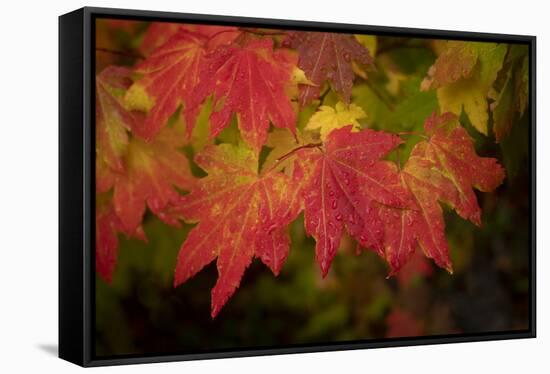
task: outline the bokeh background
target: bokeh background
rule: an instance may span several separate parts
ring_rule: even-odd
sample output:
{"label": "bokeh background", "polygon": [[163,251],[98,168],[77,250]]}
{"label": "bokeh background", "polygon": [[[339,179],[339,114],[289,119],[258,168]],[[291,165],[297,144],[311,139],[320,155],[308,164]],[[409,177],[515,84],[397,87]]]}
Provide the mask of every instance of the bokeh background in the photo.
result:
{"label": "bokeh background", "polygon": [[[511,134],[497,145],[493,138],[477,134],[464,114],[460,120],[475,140],[478,154],[498,158],[507,170],[507,179],[494,193],[476,193],[482,210],[483,227],[478,228],[449,211],[445,211],[446,229],[454,270],[452,276],[418,253],[396,277],[387,278],[388,266],[373,252],[363,251],[358,254],[354,242],[348,238],[344,240],[327,277],[322,279],[318,266],[314,261],[314,241],[304,235],[303,215],[289,227],[292,241],[289,257],[278,278],[256,259],[246,272],[240,287],[215,320],[210,318],[210,290],[216,282],[217,273],[214,262],[177,289],[172,286],[177,253],[192,225],[177,229],[164,224],[148,213],[144,220],[144,229],[149,239],[147,243],[120,237],[119,258],[111,284],[96,277],[95,346],[97,356],[140,354],[158,354],[325,343],[398,337],[496,332],[527,329],[529,312],[529,180],[529,118],[527,114],[513,124]],[[353,100],[369,114],[363,126],[394,131],[420,131],[424,119],[438,107],[435,92],[419,92],[420,82],[435,60],[439,41],[405,38],[366,36],[365,40],[375,58],[376,70],[369,73],[369,80],[356,79]],[[149,24],[145,22],[110,20],[98,20],[96,27],[96,72],[110,65],[134,65],[139,57],[139,44]],[[417,139],[411,138],[396,157],[405,158]],[[306,108],[301,115],[299,126],[303,126],[313,111]],[[235,134],[234,126],[221,135],[229,139]],[[336,98],[328,94],[324,103],[336,102]],[[185,150],[192,156],[195,150],[191,147]]]}

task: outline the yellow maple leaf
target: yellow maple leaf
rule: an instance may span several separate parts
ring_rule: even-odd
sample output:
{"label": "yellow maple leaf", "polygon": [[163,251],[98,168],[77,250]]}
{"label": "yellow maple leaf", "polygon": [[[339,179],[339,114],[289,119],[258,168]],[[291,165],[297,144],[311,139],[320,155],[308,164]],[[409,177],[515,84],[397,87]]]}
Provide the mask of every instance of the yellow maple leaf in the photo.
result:
{"label": "yellow maple leaf", "polygon": [[305,128],[308,130],[316,130],[320,129],[320,135],[322,140],[325,140],[329,133],[333,130],[349,125],[353,125],[354,131],[360,130],[361,126],[357,120],[366,117],[366,114],[361,107],[352,103],[347,105],[339,101],[334,108],[326,105],[321,106],[315,114],[313,114]]}
{"label": "yellow maple leaf", "polygon": [[[443,82],[437,90],[437,94],[442,112],[451,112],[459,116],[463,109],[473,126],[480,132],[487,136],[488,132],[487,126],[489,105],[488,98],[498,73],[502,67],[507,50],[507,45],[492,43],[472,43],[464,47],[465,41],[461,44],[451,45],[451,48],[461,48],[457,55],[463,54],[468,51],[467,58],[472,54],[476,60],[468,62],[470,67],[464,71],[462,76],[457,72],[452,73],[452,77],[440,78]],[[423,84],[426,90],[426,79]]]}
{"label": "yellow maple leaf", "polygon": [[480,132],[487,136],[488,132],[487,128],[488,114],[487,92],[484,88],[483,84],[477,79],[468,79],[459,81],[447,86],[438,89],[437,94],[442,112],[451,112],[458,115],[464,110],[473,126]]}

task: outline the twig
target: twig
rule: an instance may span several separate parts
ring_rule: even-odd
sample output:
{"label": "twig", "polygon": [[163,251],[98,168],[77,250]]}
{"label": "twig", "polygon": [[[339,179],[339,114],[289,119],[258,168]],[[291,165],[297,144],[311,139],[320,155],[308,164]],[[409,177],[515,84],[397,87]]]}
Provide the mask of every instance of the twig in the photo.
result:
{"label": "twig", "polygon": [[284,36],[288,34],[285,32],[277,31],[273,32],[267,31],[260,31],[257,29],[253,29],[241,28],[242,31],[256,35],[265,36]]}
{"label": "twig", "polygon": [[125,57],[135,58],[140,59],[144,59],[145,57],[144,56],[140,54],[122,51],[114,50],[106,48],[100,47],[96,47],[95,50],[99,52],[109,53],[112,54]]}
{"label": "twig", "polygon": [[310,144],[303,145],[295,148],[285,154],[277,159],[276,160],[273,166],[266,170],[265,173],[269,173],[284,161],[295,154],[298,151],[302,149],[313,148],[320,148],[322,145],[322,143],[308,143]]}
{"label": "twig", "polygon": [[367,79],[365,82],[366,84],[377,98],[392,112],[395,110],[394,105],[384,98],[376,87],[372,84],[371,80]]}
{"label": "twig", "polygon": [[400,149],[398,146],[396,149],[396,155],[398,171],[401,171],[401,166],[400,153]]}
{"label": "twig", "polygon": [[324,105],[324,101],[327,95],[330,91],[330,87],[329,85],[321,95],[320,93],[319,100],[321,105]]}
{"label": "twig", "polygon": [[399,136],[410,135],[418,136],[423,138],[424,139],[428,140],[429,138],[424,134],[417,132],[399,132],[395,133]]}

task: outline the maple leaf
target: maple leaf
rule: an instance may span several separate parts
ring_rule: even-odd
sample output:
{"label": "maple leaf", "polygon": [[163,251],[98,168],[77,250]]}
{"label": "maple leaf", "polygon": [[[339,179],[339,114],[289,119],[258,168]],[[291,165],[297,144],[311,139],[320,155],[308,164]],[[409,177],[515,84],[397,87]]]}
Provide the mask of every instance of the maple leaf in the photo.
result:
{"label": "maple leaf", "polygon": [[360,130],[361,126],[357,119],[366,117],[366,115],[362,108],[352,103],[348,105],[341,102],[337,102],[334,108],[327,105],[320,106],[318,110],[310,119],[306,125],[306,130],[313,130],[320,129],[320,135],[322,140],[325,140],[328,134],[333,130],[349,125],[353,126],[354,131]]}
{"label": "maple leaf", "polygon": [[189,190],[193,185],[195,180],[191,173],[187,157],[177,149],[184,145],[184,138],[176,127],[166,127],[150,143],[134,136],[129,142],[127,152],[125,156],[125,172],[116,176],[114,183],[114,193],[113,198],[115,210],[126,233],[133,233],[141,231],[141,222],[146,206],[154,213],[168,224],[177,225],[177,220],[165,213],[165,209],[169,203],[178,200],[180,195],[174,187],[184,190]]}
{"label": "maple leaf", "polygon": [[202,102],[206,97],[213,95],[213,111],[210,117],[211,136],[215,138],[229,123],[233,114],[237,114],[238,126],[242,137],[257,153],[266,141],[270,122],[276,127],[288,129],[295,133],[296,115],[293,109],[290,97],[286,93],[288,86],[292,84],[294,70],[287,53],[283,51],[273,52],[273,41],[269,39],[251,40],[243,46],[233,45],[221,47],[209,55],[201,72],[200,83],[193,93],[197,102]]}
{"label": "maple leaf", "polygon": [[445,235],[445,225],[442,208],[440,202],[445,203],[452,208],[461,216],[479,226],[481,225],[481,211],[473,188],[486,192],[496,189],[504,179],[504,170],[494,158],[484,158],[476,155],[472,139],[458,121],[455,115],[448,113],[439,116],[434,114],[425,121],[425,132],[429,138],[416,144],[401,173],[401,184],[407,187],[413,197],[414,204],[411,209],[395,209],[382,207],[380,215],[385,225],[384,246],[384,253],[392,269],[390,275],[394,274],[410,259],[418,243],[426,256],[431,258],[440,266],[452,272],[448,245]]}
{"label": "maple leaf", "polygon": [[422,84],[422,88],[427,89],[438,87],[437,94],[442,112],[452,112],[459,116],[463,109],[468,116],[473,126],[480,132],[487,136],[488,132],[487,126],[489,106],[488,99],[492,86],[503,63],[507,48],[505,44],[477,42],[449,42],[446,49],[438,59],[430,71],[429,77]]}
{"label": "maple leaf", "polygon": [[305,71],[306,75],[316,86],[307,85],[302,87],[300,98],[300,105],[304,106],[319,96],[322,84],[328,80],[335,92],[337,92],[345,103],[349,103],[355,75],[353,71],[352,62],[357,62],[369,65],[373,62],[368,50],[351,35],[345,34],[297,31],[290,33],[284,43],[285,44],[297,49],[299,56],[299,67]]}
{"label": "maple leaf", "polygon": [[145,60],[136,66],[135,71],[143,77],[135,82],[126,94],[126,103],[129,108],[148,112],[142,130],[138,135],[149,140],[161,130],[180,105],[184,105],[182,113],[187,126],[187,136],[191,135],[195,120],[200,111],[200,102],[191,100],[196,93],[197,87],[203,85],[199,81],[200,73],[206,64],[205,55],[210,49],[214,49],[224,43],[228,43],[238,35],[234,28],[215,29],[217,33],[207,36],[203,33],[194,32],[180,27],[172,37],[158,48]]}
{"label": "maple leaf", "polygon": [[463,78],[467,78],[471,75],[472,71],[478,60],[479,50],[474,43],[459,41],[448,41],[445,49],[438,57],[436,61],[430,68],[428,72],[428,76],[421,82],[421,89],[426,90],[438,88]]}
{"label": "maple leaf", "polygon": [[410,259],[419,245],[426,256],[433,259],[437,265],[452,273],[452,266],[449,256],[449,249],[445,234],[445,224],[442,208],[439,201],[445,202],[449,204],[457,200],[456,191],[450,181],[439,173],[431,169],[431,164],[422,157],[412,153],[401,175],[402,180],[409,189],[414,198],[414,204],[412,209],[386,211],[382,216],[385,226],[384,248],[386,257],[391,268],[390,276],[396,274]]}
{"label": "maple leaf", "polygon": [[302,167],[308,180],[303,188],[306,232],[316,239],[316,259],[320,266],[323,276],[326,276],[345,229],[362,247],[372,247],[381,253],[384,228],[378,212],[376,203],[400,207],[407,206],[407,191],[400,186],[396,165],[380,159],[401,143],[400,138],[392,134],[365,129],[358,132],[352,132],[352,125],[332,131],[322,147],[300,149],[296,154],[297,163]]}
{"label": "maple leaf", "polygon": [[146,203],[154,213],[169,223],[177,222],[162,213],[169,201],[177,199],[179,195],[172,186],[189,189],[194,180],[191,174],[187,157],[176,148],[184,146],[184,137],[178,132],[179,126],[165,128],[153,141],[149,143],[127,133],[131,130],[133,134],[143,130],[143,115],[126,110],[122,102],[125,90],[131,85],[129,68],[111,67],[102,71],[96,78],[96,190],[102,193],[114,188],[113,204],[121,226],[126,234],[146,239],[140,226]]}
{"label": "maple leaf", "polygon": [[[99,202],[96,206],[96,270],[105,281],[110,282],[116,265],[118,246],[117,234],[121,232],[129,236],[142,240],[146,239],[141,223],[146,203],[154,213],[169,224],[178,224],[177,220],[164,213],[165,205],[179,197],[173,186],[188,190],[193,181],[187,158],[176,149],[183,145],[183,136],[173,128],[166,128],[150,143],[128,135],[127,128],[140,128],[140,117],[125,111],[117,96],[109,95],[114,86],[107,86],[104,79],[111,77],[118,79],[122,76],[114,69],[98,77],[97,123],[96,128],[97,143],[96,160],[96,192],[105,192],[113,189],[113,198],[107,202]],[[109,161],[109,155],[117,162]],[[118,152],[108,152],[113,149]],[[116,89],[123,89],[122,85]],[[108,133],[115,131],[115,135]]]}
{"label": "maple leaf", "polygon": [[106,67],[101,73],[96,76],[96,184],[98,191],[103,192],[107,190],[112,186],[114,179],[114,172],[123,172],[124,167],[122,158],[126,151],[128,144],[128,131],[138,126],[139,119],[132,113],[128,112],[124,107],[122,101],[123,93],[131,84],[131,71],[125,67]]}
{"label": "maple leaf", "polygon": [[273,172],[258,174],[258,158],[255,152],[247,148],[223,144],[217,146],[209,145],[195,157],[195,162],[209,174],[205,177],[200,179],[190,193],[182,197],[171,214],[176,215],[187,222],[198,224],[188,235],[179,252],[175,273],[174,286],[180,285],[200,271],[205,266],[217,258],[218,279],[212,291],[212,305],[211,312],[213,319],[238,287],[244,272],[255,256],[260,258],[277,276],[288,254],[290,240],[285,227],[296,218],[302,207],[299,192],[293,180],[283,173]]}
{"label": "maple leaf", "polygon": [[424,157],[433,162],[432,168],[449,179],[453,184],[457,192],[457,201],[453,203],[453,207],[461,217],[469,220],[478,226],[481,226],[481,210],[478,204],[473,188],[483,192],[490,192],[494,190],[501,184],[505,177],[505,171],[495,158],[480,157],[476,154],[473,140],[459,122],[455,115],[448,113],[438,116],[434,113],[425,123],[425,132],[429,137],[429,141],[425,143],[419,143],[416,147],[415,156],[424,153]]}
{"label": "maple leaf", "polygon": [[494,103],[490,106],[493,112],[493,130],[497,143],[501,142],[504,137],[509,133],[514,121],[522,117],[528,101],[528,65],[527,48],[524,46],[511,46],[507,57],[503,76],[506,78],[500,92],[493,94]]}

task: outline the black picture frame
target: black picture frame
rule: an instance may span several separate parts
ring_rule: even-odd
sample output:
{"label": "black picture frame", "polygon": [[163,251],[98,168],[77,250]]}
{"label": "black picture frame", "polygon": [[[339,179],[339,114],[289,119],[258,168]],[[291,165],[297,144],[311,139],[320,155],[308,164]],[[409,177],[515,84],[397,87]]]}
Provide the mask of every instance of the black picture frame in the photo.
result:
{"label": "black picture frame", "polygon": [[[390,27],[237,17],[135,10],[85,7],[59,17],[59,357],[82,366],[96,366],[265,355],[434,344],[526,338],[536,338],[536,102],[536,36],[530,36]],[[94,261],[94,195],[95,176],[94,103],[94,21],[98,16],[132,20],[148,20],[242,26],[289,28],[297,30],[367,33],[388,36],[406,36],[420,38],[435,38],[480,41],[493,41],[528,44],[530,57],[530,144],[530,194],[531,206],[529,220],[530,229],[529,258],[529,328],[524,331],[497,332],[461,335],[447,335],[361,341],[320,345],[304,345],[277,347],[258,347],[210,352],[180,353],[176,352],[162,355],[119,356],[111,358],[97,358],[94,354],[94,284],[95,280]]]}

